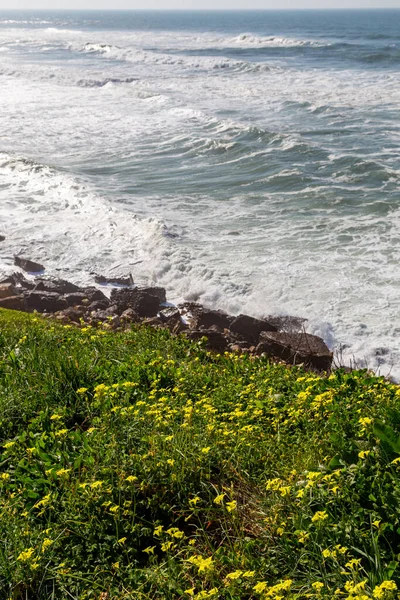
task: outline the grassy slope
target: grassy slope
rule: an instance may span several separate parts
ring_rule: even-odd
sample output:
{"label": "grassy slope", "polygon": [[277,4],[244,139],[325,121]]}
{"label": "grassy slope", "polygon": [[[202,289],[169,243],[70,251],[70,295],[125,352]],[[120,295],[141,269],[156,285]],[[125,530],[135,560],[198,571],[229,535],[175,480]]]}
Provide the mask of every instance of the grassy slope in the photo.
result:
{"label": "grassy slope", "polygon": [[0,598],[54,600],[58,598],[141,599],[218,598],[227,599],[292,598],[350,598],[355,600],[395,597],[400,526],[399,440],[400,398],[397,387],[364,372],[340,373],[324,378],[247,357],[210,355],[200,346],[145,327],[122,333],[63,327],[23,314],[0,311]]}

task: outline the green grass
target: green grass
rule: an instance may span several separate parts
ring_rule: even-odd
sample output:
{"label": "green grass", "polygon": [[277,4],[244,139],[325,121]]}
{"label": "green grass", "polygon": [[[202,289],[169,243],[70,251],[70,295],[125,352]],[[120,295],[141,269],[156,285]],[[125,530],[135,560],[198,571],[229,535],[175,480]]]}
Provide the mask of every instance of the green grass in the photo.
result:
{"label": "green grass", "polygon": [[346,373],[340,370],[325,378],[246,356],[209,354],[204,348],[163,331],[139,327],[123,333],[65,327],[29,315],[0,311],[0,599],[24,600],[89,599],[260,599],[347,598],[353,600],[397,597],[396,586],[400,571],[400,388],[365,371]]}

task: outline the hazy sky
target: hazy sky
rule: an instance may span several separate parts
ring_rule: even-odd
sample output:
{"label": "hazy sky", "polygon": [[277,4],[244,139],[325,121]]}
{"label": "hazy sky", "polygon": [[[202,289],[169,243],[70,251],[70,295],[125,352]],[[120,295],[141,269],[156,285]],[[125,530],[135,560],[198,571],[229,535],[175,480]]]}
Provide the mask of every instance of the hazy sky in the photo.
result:
{"label": "hazy sky", "polygon": [[295,9],[312,8],[316,9],[333,8],[339,9],[362,8],[400,8],[400,0],[0,0],[0,9],[105,9],[223,9]]}

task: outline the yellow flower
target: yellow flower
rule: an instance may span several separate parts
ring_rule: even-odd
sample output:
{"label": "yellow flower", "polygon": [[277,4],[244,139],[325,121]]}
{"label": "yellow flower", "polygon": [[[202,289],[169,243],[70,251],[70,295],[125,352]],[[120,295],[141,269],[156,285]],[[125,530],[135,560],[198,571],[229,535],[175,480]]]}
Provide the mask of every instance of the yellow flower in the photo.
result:
{"label": "yellow flower", "polygon": [[29,561],[32,557],[34,553],[34,548],[30,548],[26,550],[22,552],[21,552],[17,558],[18,561],[25,562]]}
{"label": "yellow flower", "polygon": [[2,446],[6,449],[10,448],[15,445],[16,442],[15,441],[11,441],[6,443]]}
{"label": "yellow flower", "polygon": [[207,454],[210,452],[211,448],[212,447],[203,447],[201,450],[202,453]]}
{"label": "yellow flower", "polygon": [[118,539],[118,543],[122,545],[125,544],[125,543],[127,539],[126,537],[121,537],[123,538]]}
{"label": "yellow flower", "polygon": [[220,494],[215,497],[213,502],[217,505],[220,505],[222,502],[226,494],[225,493],[221,493],[223,494]]}
{"label": "yellow flower", "polygon": [[374,598],[380,599],[385,597],[385,592],[394,592],[397,590],[397,586],[395,582],[391,580],[385,580],[379,585],[374,588],[373,593]]}
{"label": "yellow flower", "polygon": [[243,571],[239,570],[232,572],[226,575],[226,578],[231,580],[235,580],[240,578],[243,574]]}
{"label": "yellow flower", "polygon": [[170,528],[165,532],[169,535],[175,538],[180,539],[184,537],[184,532],[179,530],[178,528]]}
{"label": "yellow flower", "polygon": [[204,572],[209,570],[213,570],[214,566],[213,560],[212,557],[204,558],[200,555],[196,555],[188,559],[188,561],[198,567],[198,571],[199,573]]}
{"label": "yellow flower", "polygon": [[53,414],[50,418],[50,420],[61,420],[63,418],[62,415],[57,414]]}
{"label": "yellow flower", "polygon": [[184,593],[190,596],[193,596],[195,592],[195,588],[191,588],[186,590],[185,589]]}
{"label": "yellow flower", "polygon": [[312,522],[316,522],[323,521],[327,519],[328,519],[328,515],[326,511],[317,511],[312,518]]}
{"label": "yellow flower", "polygon": [[69,469],[65,469],[63,468],[56,471],[56,475],[61,477],[62,476],[66,475],[71,471],[70,467]]}
{"label": "yellow flower", "polygon": [[127,477],[126,476],[126,481],[131,483],[138,480],[139,479],[135,476],[131,475]]}
{"label": "yellow flower", "polygon": [[154,549],[155,551],[156,546],[151,546],[153,547],[148,547],[142,551],[148,554],[154,554]]}
{"label": "yellow flower", "polygon": [[234,499],[233,501],[229,502],[226,503],[226,507],[228,511],[229,512],[233,512],[237,507],[237,503]]}
{"label": "yellow flower", "polygon": [[[390,464],[398,464],[400,461],[400,457],[398,457],[392,461],[391,462]],[[3,446],[6,447],[6,446],[7,445]]]}
{"label": "yellow flower", "polygon": [[78,388],[77,391],[78,394],[85,394],[88,390],[88,388],[84,387],[80,387],[82,388]]}
{"label": "yellow flower", "polygon": [[379,529],[379,526],[381,522],[381,520],[376,520],[371,523],[371,524],[378,529]]}
{"label": "yellow flower", "polygon": [[55,434],[55,436],[60,437],[66,435],[68,433],[68,429],[60,429],[62,430],[58,430]]}
{"label": "yellow flower", "polygon": [[258,582],[253,588],[254,591],[258,593],[262,593],[266,589],[268,585],[267,582]]}
{"label": "yellow flower", "polygon": [[157,536],[160,536],[163,531],[163,525],[160,525],[158,526],[154,529],[153,534]]}
{"label": "yellow flower", "polygon": [[201,498],[197,496],[191,499],[189,499],[189,504],[195,506],[196,506],[198,502],[201,502]]}
{"label": "yellow flower", "polygon": [[9,479],[10,479],[10,474],[8,473],[2,473],[0,477],[0,479],[1,479],[5,481]]}
{"label": "yellow flower", "polygon": [[53,544],[53,540],[47,538],[43,540],[42,547],[42,553],[45,552],[46,549]]}
{"label": "yellow flower", "polygon": [[368,455],[372,452],[367,450],[368,451],[361,451],[358,453],[358,457],[361,459],[364,459],[368,457]]}
{"label": "yellow flower", "polygon": [[168,542],[164,542],[161,546],[161,550],[164,552],[167,552],[174,545],[172,541],[166,541]]}
{"label": "yellow flower", "polygon": [[103,481],[98,480],[98,481],[93,482],[90,486],[92,489],[96,489],[102,486],[103,485]]}
{"label": "yellow flower", "polygon": [[320,592],[324,586],[325,585],[321,582],[314,582],[313,584],[312,582],[312,587],[318,592]]}

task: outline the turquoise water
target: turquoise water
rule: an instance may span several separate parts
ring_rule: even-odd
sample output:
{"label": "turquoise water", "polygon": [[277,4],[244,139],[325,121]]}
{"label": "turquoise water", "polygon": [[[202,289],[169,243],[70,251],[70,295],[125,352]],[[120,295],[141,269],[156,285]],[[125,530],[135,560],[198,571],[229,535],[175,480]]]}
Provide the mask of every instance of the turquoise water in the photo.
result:
{"label": "turquoise water", "polygon": [[166,287],[170,300],[193,299],[234,312],[247,311],[254,314],[293,313],[309,318],[309,330],[322,335],[346,362],[353,361],[400,376],[399,312],[400,168],[400,11],[218,12],[0,12],[0,227],[8,237],[0,249],[0,272],[12,270],[12,253],[23,252],[47,265],[49,273],[58,273],[77,281],[92,281],[91,272],[132,272],[138,282],[156,282]]}

